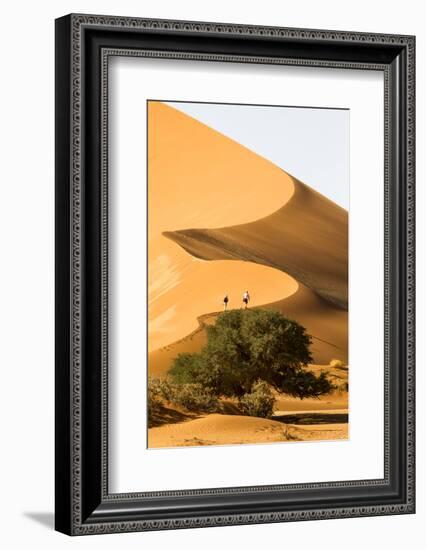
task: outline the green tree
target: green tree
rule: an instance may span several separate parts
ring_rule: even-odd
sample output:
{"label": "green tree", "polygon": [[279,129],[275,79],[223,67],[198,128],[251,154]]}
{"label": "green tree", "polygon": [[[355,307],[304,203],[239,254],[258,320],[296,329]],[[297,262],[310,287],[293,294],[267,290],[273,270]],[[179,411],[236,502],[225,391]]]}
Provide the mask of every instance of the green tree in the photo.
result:
{"label": "green tree", "polygon": [[332,386],[325,375],[316,376],[305,367],[313,360],[310,351],[311,339],[304,328],[296,322],[285,317],[279,312],[270,310],[254,309],[252,310],[234,310],[220,314],[215,325],[207,326],[207,343],[200,353],[188,354],[180,354],[174,361],[170,374],[177,384],[196,383],[210,389],[215,395],[241,398],[244,394],[251,393],[254,384],[261,379],[280,392],[299,397],[318,396],[331,390]]}

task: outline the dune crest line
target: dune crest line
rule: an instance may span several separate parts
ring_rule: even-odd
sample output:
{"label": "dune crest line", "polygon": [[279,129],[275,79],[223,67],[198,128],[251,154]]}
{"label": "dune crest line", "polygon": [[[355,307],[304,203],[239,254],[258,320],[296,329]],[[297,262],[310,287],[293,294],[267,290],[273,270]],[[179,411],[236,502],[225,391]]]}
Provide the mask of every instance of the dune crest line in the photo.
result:
{"label": "dune crest line", "polygon": [[348,307],[348,212],[295,178],[293,178],[295,190],[291,199],[275,212],[265,217],[249,223],[215,229],[187,229],[163,232],[164,236],[178,244],[191,255],[204,260],[242,260],[261,264],[278,269],[288,274],[326,300],[345,311]]}

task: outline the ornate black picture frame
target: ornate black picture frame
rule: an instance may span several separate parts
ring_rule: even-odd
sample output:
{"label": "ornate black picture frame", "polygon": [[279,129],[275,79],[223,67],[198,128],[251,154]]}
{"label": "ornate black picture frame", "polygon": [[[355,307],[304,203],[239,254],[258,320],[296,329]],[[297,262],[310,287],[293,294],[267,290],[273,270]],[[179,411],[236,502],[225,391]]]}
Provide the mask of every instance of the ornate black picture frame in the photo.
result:
{"label": "ornate black picture frame", "polygon": [[[414,292],[415,38],[407,36],[146,19],[72,14],[56,20],[56,529],[70,535],[78,535],[135,531],[415,513],[414,488]],[[384,478],[371,480],[286,485],[237,487],[145,493],[113,494],[108,492],[107,443],[108,428],[107,279],[107,194],[108,190],[107,147],[108,100],[107,93],[108,58],[116,55],[291,65],[382,71],[384,75],[385,161],[384,203],[385,211],[385,293]]]}

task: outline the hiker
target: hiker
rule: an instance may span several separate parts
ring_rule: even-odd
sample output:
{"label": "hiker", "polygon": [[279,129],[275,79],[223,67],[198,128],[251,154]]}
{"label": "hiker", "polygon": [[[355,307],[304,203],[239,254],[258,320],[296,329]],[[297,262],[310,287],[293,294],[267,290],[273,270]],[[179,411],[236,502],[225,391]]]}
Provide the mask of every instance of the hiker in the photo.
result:
{"label": "hiker", "polygon": [[243,295],[243,302],[245,306],[245,309],[247,309],[249,301],[250,301],[250,296],[248,290],[246,290]]}
{"label": "hiker", "polygon": [[228,295],[226,293],[223,300],[224,310],[225,311],[227,310],[227,306],[229,301]]}

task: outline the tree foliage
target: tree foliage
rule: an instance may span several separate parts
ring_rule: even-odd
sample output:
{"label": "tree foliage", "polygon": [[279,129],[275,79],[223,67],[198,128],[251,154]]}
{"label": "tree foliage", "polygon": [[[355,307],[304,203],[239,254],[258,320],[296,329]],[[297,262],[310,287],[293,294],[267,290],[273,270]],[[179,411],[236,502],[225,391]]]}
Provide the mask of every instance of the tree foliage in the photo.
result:
{"label": "tree foliage", "polygon": [[215,325],[207,326],[207,343],[200,353],[181,353],[174,361],[170,374],[177,384],[200,384],[218,396],[224,396],[241,398],[244,394],[251,393],[254,385],[257,381],[262,380],[280,392],[299,397],[318,396],[329,391],[332,387],[325,375],[316,376],[306,368],[312,357],[310,351],[311,338],[300,324],[285,317],[277,311],[257,309],[251,310],[234,310],[220,314]]}

